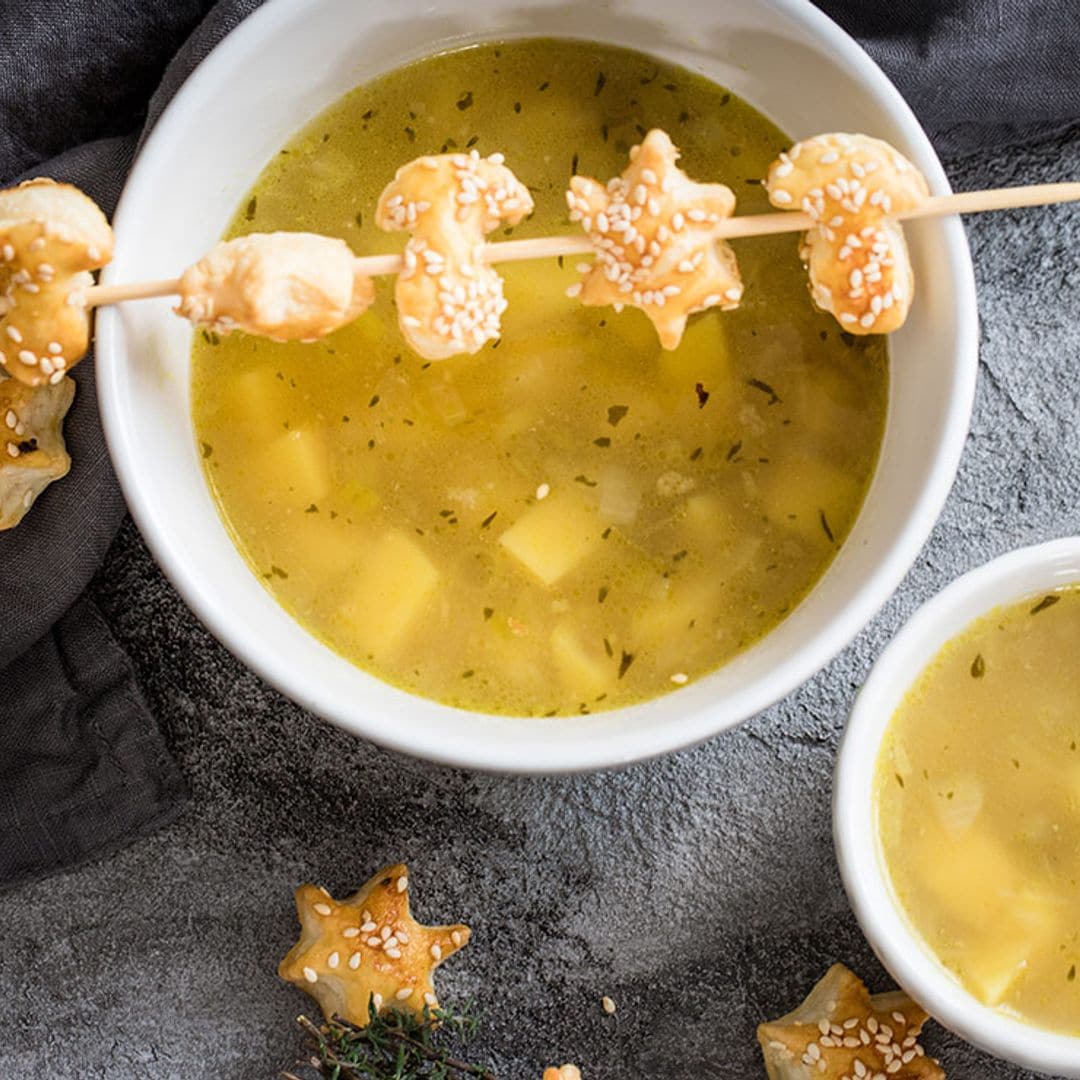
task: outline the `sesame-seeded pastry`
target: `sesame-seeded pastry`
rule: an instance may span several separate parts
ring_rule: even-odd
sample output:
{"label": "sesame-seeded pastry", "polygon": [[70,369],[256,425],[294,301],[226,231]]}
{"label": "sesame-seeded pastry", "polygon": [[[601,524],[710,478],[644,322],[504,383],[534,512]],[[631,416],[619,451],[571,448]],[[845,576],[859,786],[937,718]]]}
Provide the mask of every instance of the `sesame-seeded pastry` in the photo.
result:
{"label": "sesame-seeded pastry", "polygon": [[533,211],[533,200],[527,189],[504,164],[503,154],[495,153],[483,159],[475,149],[469,153],[422,157],[404,165],[379,197],[375,221],[383,230],[412,232],[404,253],[404,267],[397,277],[394,291],[401,330],[412,349],[428,360],[441,360],[460,353],[476,353],[485,343],[501,336],[501,316],[506,307],[501,276],[483,260],[485,236],[502,224],[515,225]]}
{"label": "sesame-seeded pastry", "polygon": [[559,1067],[550,1067],[545,1070],[542,1080],[582,1080],[582,1075],[579,1069],[574,1065],[570,1064],[566,1064]]}
{"label": "sesame-seeded pastry", "polygon": [[439,1007],[431,978],[435,967],[470,941],[471,931],[464,925],[425,927],[416,922],[409,913],[408,872],[404,864],[385,867],[348,899],[335,902],[326,890],[306,883],[297,889],[295,897],[301,931],[299,940],[279,964],[278,975],[315,997],[327,1018],[337,1015],[360,1027],[369,1023],[369,1002],[373,1002],[377,1011],[385,1005],[418,1013]]}
{"label": "sesame-seeded pastry", "polygon": [[93,283],[91,271],[104,267],[112,258],[113,232],[99,206],[75,187],[45,179],[35,179],[0,192],[0,366],[16,379],[31,386],[57,382],[87,353],[90,337],[90,314],[82,302],[81,291]]}
{"label": "sesame-seeded pastry", "polygon": [[71,379],[65,378],[34,388],[15,379],[0,377],[0,516],[0,531],[18,524],[43,490],[51,483],[67,474],[70,464],[62,432],[63,420],[74,398],[75,386]]}
{"label": "sesame-seeded pastry", "polygon": [[573,176],[566,196],[571,219],[580,223],[597,250],[593,263],[585,268],[582,280],[567,291],[588,306],[613,305],[618,312],[626,305],[640,307],[655,325],[664,349],[674,349],[680,342],[689,315],[715,306],[728,311],[737,307],[744,292],[733,250],[718,234],[718,226],[733,214],[736,198],[726,185],[694,183],[676,164],[680,154],[665,131],[653,129],[639,146],[631,148],[628,168],[604,185],[589,177]]}
{"label": "sesame-seeded pastry", "polygon": [[222,333],[238,330],[280,341],[291,340],[312,341],[327,335],[366,312],[374,298],[374,285],[370,277],[354,272],[355,255],[342,239],[301,232],[277,232],[249,235],[217,244],[208,254],[187,269],[180,278],[177,313],[194,323]]}
{"label": "sesame-seeded pastry", "polygon": [[885,142],[864,135],[838,133],[817,136],[797,144],[771,165],[765,184],[772,204],[782,209],[803,210],[818,224],[805,234],[801,255],[809,270],[811,294],[818,307],[836,317],[844,329],[854,334],[891,333],[904,323],[914,294],[914,276],[902,228],[891,216],[919,207],[930,195],[925,179],[912,163]]}
{"label": "sesame-seeded pastry", "polygon": [[900,990],[871,996],[863,982],[843,964],[834,964],[800,1006],[785,1016],[759,1025],[757,1033],[769,1080],[944,1080],[945,1074],[937,1062],[927,1057],[917,1039],[928,1014]]}

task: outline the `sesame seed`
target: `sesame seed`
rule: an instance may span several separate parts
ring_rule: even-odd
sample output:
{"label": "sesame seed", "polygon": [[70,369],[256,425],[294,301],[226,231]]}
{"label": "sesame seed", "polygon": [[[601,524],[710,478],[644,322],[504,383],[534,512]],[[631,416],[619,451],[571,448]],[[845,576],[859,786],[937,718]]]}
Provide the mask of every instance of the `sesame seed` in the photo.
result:
{"label": "sesame seed", "polygon": [[456,947],[460,947],[462,942],[462,937],[459,931],[455,930],[451,932],[451,941]]}
{"label": "sesame seed", "polygon": [[327,957],[327,964],[331,969],[335,969],[338,967],[340,958],[338,951],[334,951]]}
{"label": "sesame seed", "polygon": [[567,287],[566,292],[566,296],[572,299],[578,297],[581,293],[583,288],[582,283],[578,282]]}
{"label": "sesame seed", "polygon": [[542,500],[547,497],[550,492],[550,485],[546,482],[541,484],[536,488],[535,496],[537,500]]}
{"label": "sesame seed", "polygon": [[604,1012],[609,1015],[614,1015],[616,1011],[616,1005],[613,999],[607,996],[603,996],[601,999],[601,1005]]}
{"label": "sesame seed", "polygon": [[313,984],[317,982],[318,978],[317,972],[313,968],[305,966],[303,969],[303,976],[308,982]]}
{"label": "sesame seed", "polygon": [[687,683],[690,677],[684,672],[678,672],[670,675],[670,681],[678,685],[683,685]]}
{"label": "sesame seed", "polygon": [[405,987],[398,990],[395,995],[396,1000],[401,1001],[406,1000],[414,994],[414,988]]}
{"label": "sesame seed", "polygon": [[8,442],[6,446],[8,455],[13,458],[17,458],[20,453],[17,444]]}
{"label": "sesame seed", "polygon": [[361,953],[359,951],[355,951],[351,954],[348,963],[351,970],[356,970],[360,967],[362,959]]}
{"label": "sesame seed", "polygon": [[7,335],[14,343],[21,343],[23,340],[23,336],[16,326],[9,325],[4,329]]}
{"label": "sesame seed", "polygon": [[328,904],[321,902],[313,904],[313,908],[319,915],[328,916],[333,912],[331,908]]}
{"label": "sesame seed", "polygon": [[360,933],[360,929],[357,927],[346,927],[343,931],[343,936],[349,939],[357,937]]}
{"label": "sesame seed", "polygon": [[36,366],[37,362],[37,356],[30,350],[24,349],[19,351],[18,358],[23,364],[30,366]]}
{"label": "sesame seed", "polygon": [[400,959],[402,955],[401,951],[395,947],[387,947],[384,951],[386,956],[390,957],[392,959]]}
{"label": "sesame seed", "polygon": [[372,1002],[376,1010],[377,1011],[381,1009],[383,1004],[383,998],[381,994],[376,992],[372,996]]}
{"label": "sesame seed", "polygon": [[770,194],[773,201],[782,205],[787,205],[793,203],[793,197],[790,192],[781,188],[771,190]]}
{"label": "sesame seed", "polygon": [[440,961],[442,958],[442,948],[436,943],[431,945],[430,950],[431,955],[436,961]]}
{"label": "sesame seed", "polygon": [[434,994],[430,992],[424,992],[423,999],[427,1005],[433,1007],[437,1004],[437,1000]]}
{"label": "sesame seed", "polygon": [[366,921],[361,925],[359,929],[361,933],[371,933],[377,929],[377,924],[373,921],[372,921],[368,912],[364,912],[362,916],[366,917]]}
{"label": "sesame seed", "polygon": [[376,936],[372,936],[367,939],[367,943],[369,947],[376,948],[380,948],[382,945],[382,939]]}

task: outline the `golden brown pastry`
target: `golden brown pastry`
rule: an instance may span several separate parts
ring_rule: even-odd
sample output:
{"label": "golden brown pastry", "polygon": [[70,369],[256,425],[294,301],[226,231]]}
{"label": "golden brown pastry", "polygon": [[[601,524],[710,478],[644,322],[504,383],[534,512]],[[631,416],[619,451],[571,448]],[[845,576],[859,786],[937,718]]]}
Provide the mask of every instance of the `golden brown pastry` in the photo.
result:
{"label": "golden brown pastry", "polygon": [[80,292],[94,282],[90,272],[106,265],[112,259],[113,233],[103,213],[90,198],[73,186],[46,179],[36,179],[0,192],[0,366],[18,381],[33,386],[58,382],[87,353],[90,337],[90,314],[82,302]]}
{"label": "golden brown pastry", "polygon": [[422,157],[403,166],[380,196],[375,221],[383,230],[412,232],[404,253],[405,267],[397,276],[395,293],[400,329],[412,349],[428,360],[441,360],[457,354],[477,352],[485,343],[501,336],[501,316],[506,307],[501,276],[482,259],[486,236],[503,223],[515,225],[534,210],[532,197],[497,153],[483,159],[475,149],[471,153]]}
{"label": "golden brown pastry", "polygon": [[757,1033],[769,1080],[944,1080],[945,1074],[938,1063],[927,1057],[917,1038],[928,1015],[903,992],[898,991],[871,996],[863,982],[841,963],[833,965],[800,1006],[782,1018],[759,1025]]}
{"label": "golden brown pastry", "polygon": [[576,1066],[571,1064],[566,1064],[559,1067],[550,1067],[545,1070],[542,1080],[582,1080],[582,1075]]}
{"label": "golden brown pastry", "polygon": [[51,483],[67,474],[70,464],[62,432],[63,420],[74,398],[75,386],[71,379],[65,378],[35,388],[17,380],[0,376],[0,514],[0,530],[11,528],[20,522],[41,492]]}
{"label": "golden brown pastry", "polygon": [[432,982],[432,972],[441,962],[467,944],[472,932],[464,925],[425,927],[416,922],[410,914],[408,896],[409,880],[406,865],[398,864],[384,868],[348,899],[335,902],[325,890],[309,884],[298,887],[295,897],[301,929],[300,938],[278,966],[279,976],[315,997],[327,1018],[337,1015],[360,1027],[369,1023],[369,1001],[379,1010],[385,1006],[421,1013],[439,1007]]}
{"label": "golden brown pastry", "polygon": [[277,232],[265,234],[252,234],[217,244],[209,253],[185,271],[180,279],[180,300],[175,310],[194,324],[222,333],[238,330],[280,341],[293,340],[312,341],[327,335],[364,313],[374,300],[374,284],[370,278],[355,272],[353,252],[343,240],[309,233]]}
{"label": "golden brown pastry", "polygon": [[772,204],[780,209],[803,210],[818,224],[805,234],[801,255],[809,270],[812,297],[818,306],[836,317],[843,328],[853,334],[890,333],[904,323],[914,294],[914,276],[903,232],[892,216],[917,207],[929,196],[926,180],[913,164],[885,142],[864,135],[837,133],[817,136],[797,144],[771,165],[765,184]]}
{"label": "golden brown pastry", "polygon": [[672,350],[679,344],[689,315],[715,306],[728,311],[738,306],[744,292],[733,250],[719,235],[720,224],[734,213],[736,196],[725,185],[694,183],[676,164],[680,154],[665,131],[654,129],[630,153],[630,163],[621,175],[604,184],[587,177],[573,176],[566,196],[572,220],[580,222],[596,248],[595,261],[569,293],[588,306],[613,305],[618,312],[625,304],[641,308],[656,326],[663,348]]}

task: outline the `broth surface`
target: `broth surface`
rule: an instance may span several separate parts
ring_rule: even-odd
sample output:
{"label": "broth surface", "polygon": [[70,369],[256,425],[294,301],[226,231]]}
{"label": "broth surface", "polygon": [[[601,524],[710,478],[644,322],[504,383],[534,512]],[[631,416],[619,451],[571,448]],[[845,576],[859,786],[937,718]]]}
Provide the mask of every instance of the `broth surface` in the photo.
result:
{"label": "broth surface", "polygon": [[876,778],[878,830],[892,885],[912,924],[959,981],[980,1000],[1045,1027],[1080,1035],[1080,922],[1080,588],[1070,588],[992,612],[947,645],[913,686],[890,723],[879,757]]}
{"label": "broth surface", "polygon": [[[664,353],[642,312],[581,307],[564,289],[578,279],[575,258],[503,265],[508,303],[501,341],[478,354],[429,365],[408,351],[397,329],[390,280],[382,281],[372,310],[318,345],[197,334],[193,350],[193,415],[209,482],[237,545],[278,601],[309,630],[360,667],[416,693],[475,710],[526,715],[570,715],[649,699],[716,668],[774,627],[819,579],[855,520],[876,463],[888,400],[885,342],[851,337],[811,306],[795,236],[736,242],[746,293],[740,311],[695,315],[678,351]],[[583,42],[540,39],[480,45],[422,60],[357,88],[304,129],[269,163],[227,233],[308,230],[343,237],[358,253],[400,252],[405,239],[374,228],[374,204],[398,166],[419,155],[459,150],[499,151],[536,198],[536,213],[506,236],[572,233],[563,194],[574,171],[606,179],[624,169],[629,148],[654,126],[671,133],[691,177],[729,184],[743,214],[769,210],[759,179],[790,139],[735,95],[695,74],[635,52]]]}

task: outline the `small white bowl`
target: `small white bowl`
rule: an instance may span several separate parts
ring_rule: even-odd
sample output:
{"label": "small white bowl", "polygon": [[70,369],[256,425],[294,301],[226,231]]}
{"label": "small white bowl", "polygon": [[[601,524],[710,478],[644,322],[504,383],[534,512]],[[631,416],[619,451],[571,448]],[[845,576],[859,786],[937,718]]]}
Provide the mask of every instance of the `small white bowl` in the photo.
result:
{"label": "small white bowl", "polygon": [[879,842],[873,789],[876,763],[881,740],[904,695],[941,648],[974,621],[994,609],[1080,580],[1080,536],[1014,551],[964,575],[923,606],[899,632],[875,664],[854,705],[840,751],[834,789],[834,835],[841,873],[852,907],[870,944],[897,982],[937,1020],[969,1042],[1001,1058],[1038,1071],[1066,1077],[1080,1077],[1080,1038],[1057,1034],[1024,1023],[978,1001],[961,986],[908,921],[891,887]]}
{"label": "small white bowl", "polygon": [[[164,571],[197,615],[245,663],[302,705],[360,735],[396,749],[450,764],[516,772],[556,772],[620,766],[706,739],[767,707],[813,675],[850,641],[894,591],[927,537],[951,485],[968,428],[977,366],[977,316],[970,258],[961,222],[955,219],[913,222],[907,232],[919,285],[909,322],[891,341],[892,379],[887,428],[876,477],[856,526],[824,578],[779,628],[727,666],[681,690],[642,705],[566,720],[495,717],[449,708],[390,687],[347,662],[301,628],[273,600],[236,551],[207,488],[192,427],[189,396],[190,327],[172,314],[167,299],[103,309],[98,322],[97,374],[104,426],[114,464],[133,516]],[[806,0],[614,0],[397,0],[385,4],[340,0],[271,0],[221,42],[180,90],[144,146],[115,215],[116,255],[104,278],[116,282],[173,277],[213,245],[263,167],[301,126],[352,87],[418,56],[479,40],[544,35],[589,39],[637,48],[696,70],[730,87],[798,138],[825,131],[865,131],[890,141],[916,162],[937,195],[950,189],[930,143],[900,95],[857,44]]]}

